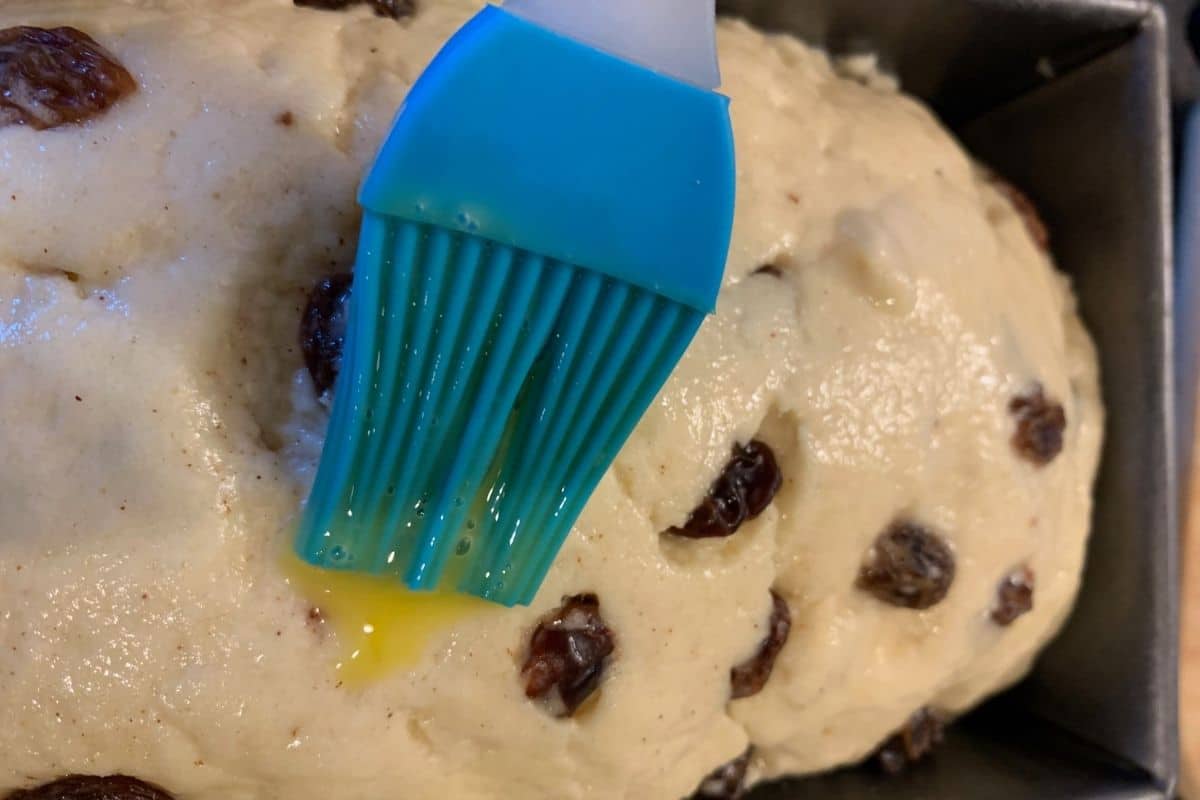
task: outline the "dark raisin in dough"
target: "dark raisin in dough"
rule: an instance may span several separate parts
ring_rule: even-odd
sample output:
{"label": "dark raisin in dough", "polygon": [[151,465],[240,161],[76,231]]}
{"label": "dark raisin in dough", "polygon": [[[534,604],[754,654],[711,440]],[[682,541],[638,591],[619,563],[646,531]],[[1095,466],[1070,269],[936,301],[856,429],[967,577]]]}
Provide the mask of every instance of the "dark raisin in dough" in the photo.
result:
{"label": "dark raisin in dough", "polygon": [[109,776],[105,777],[73,775],[28,790],[17,790],[8,795],[7,800],[173,800],[172,795],[160,788],[127,776]]}
{"label": "dark raisin in dough", "polygon": [[340,369],[343,352],[347,321],[347,308],[352,286],[352,274],[340,274],[321,279],[312,290],[301,320],[300,342],[306,365],[319,395],[333,387]]}
{"label": "dark raisin in dough", "polygon": [[1019,455],[1038,466],[1044,466],[1050,463],[1063,449],[1066,420],[1064,408],[1061,404],[1046,396],[1041,384],[1037,383],[1025,394],[1015,397],[1010,401],[1009,410],[1016,420],[1016,430],[1012,439],[1012,445]]}
{"label": "dark raisin in dough", "polygon": [[737,800],[745,794],[745,780],[753,749],[749,747],[743,754],[713,771],[701,783],[689,800]]}
{"label": "dark raisin in dough", "polygon": [[879,536],[868,554],[857,579],[857,586],[882,601],[897,606],[914,609],[926,609],[940,602],[947,594],[955,576],[955,561],[952,551],[940,536],[917,524],[903,520],[894,522]]}
{"label": "dark raisin in dough", "polygon": [[748,445],[734,445],[731,459],[710,487],[706,498],[692,512],[683,527],[673,527],[668,530],[669,534],[690,538],[714,538],[731,536],[743,523],[760,515],[770,503],[781,486],[782,474],[771,447],[761,441],[753,440]]}
{"label": "dark raisin in dough", "polygon": [[558,716],[571,716],[597,688],[614,648],[614,636],[601,617],[598,598],[593,593],[564,597],[562,606],[541,619],[531,637],[527,657],[522,670],[526,696],[532,699],[547,699]]}
{"label": "dark raisin in dough", "polygon": [[368,0],[377,15],[399,19],[415,15],[417,8],[417,0]]}
{"label": "dark raisin in dough", "polygon": [[1035,575],[1029,567],[1023,566],[1014,570],[1005,577],[998,586],[996,600],[991,613],[992,620],[1002,626],[1007,626],[1032,609],[1035,584]]}
{"label": "dark raisin in dough", "polygon": [[790,610],[785,600],[772,589],[771,594],[773,602],[771,615],[769,619],[767,634],[761,643],[758,652],[750,659],[731,669],[731,695],[734,700],[758,694],[765,686],[773,670],[776,659],[787,641],[790,632],[791,622]]}
{"label": "dark raisin in dough", "polygon": [[11,125],[27,125],[39,130],[86,121],[101,114],[122,98],[136,91],[137,83],[127,70],[105,49],[85,33],[69,26],[50,29],[21,26],[0,30],[0,127]]}
{"label": "dark raisin in dough", "polygon": [[415,0],[294,0],[295,6],[308,7],[329,10],[341,10],[366,1],[378,15],[395,19],[411,16],[416,12],[417,5]]}
{"label": "dark raisin in dough", "polygon": [[1006,197],[1016,213],[1021,217],[1028,232],[1040,249],[1048,252],[1050,241],[1049,230],[1040,215],[1036,207],[1026,194],[1009,182],[994,176],[991,181],[998,191]]}
{"label": "dark raisin in dough", "polygon": [[902,728],[886,740],[876,752],[875,761],[884,772],[890,775],[895,775],[904,771],[909,765],[917,762],[929,755],[943,740],[945,724],[944,720],[938,712],[928,708],[923,708],[913,714]]}

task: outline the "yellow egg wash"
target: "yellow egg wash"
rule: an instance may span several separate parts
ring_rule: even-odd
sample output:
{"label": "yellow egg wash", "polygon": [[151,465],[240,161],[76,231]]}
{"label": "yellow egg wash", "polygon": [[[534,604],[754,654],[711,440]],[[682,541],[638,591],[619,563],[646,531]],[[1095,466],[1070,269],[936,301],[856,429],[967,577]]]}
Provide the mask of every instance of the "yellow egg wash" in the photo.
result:
{"label": "yellow egg wash", "polygon": [[451,629],[459,620],[500,607],[474,597],[451,592],[413,592],[393,578],[316,568],[290,553],[284,559],[283,568],[290,583],[305,595],[335,629],[342,646],[342,652],[335,666],[340,679],[351,685],[371,683],[396,670],[415,665],[435,636]]}

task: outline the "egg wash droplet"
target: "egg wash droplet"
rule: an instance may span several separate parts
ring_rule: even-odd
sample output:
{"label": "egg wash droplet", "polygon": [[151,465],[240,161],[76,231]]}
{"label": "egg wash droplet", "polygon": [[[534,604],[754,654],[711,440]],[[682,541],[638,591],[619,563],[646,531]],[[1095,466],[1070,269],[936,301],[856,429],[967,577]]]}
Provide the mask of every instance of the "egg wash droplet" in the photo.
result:
{"label": "egg wash droplet", "polygon": [[334,668],[339,679],[348,685],[364,685],[379,680],[396,671],[414,666],[437,639],[451,633],[457,623],[477,615],[503,611],[499,607],[477,598],[448,591],[412,592],[394,578],[316,568],[290,553],[284,557],[283,570],[288,580],[321,614],[337,635],[341,647]]}

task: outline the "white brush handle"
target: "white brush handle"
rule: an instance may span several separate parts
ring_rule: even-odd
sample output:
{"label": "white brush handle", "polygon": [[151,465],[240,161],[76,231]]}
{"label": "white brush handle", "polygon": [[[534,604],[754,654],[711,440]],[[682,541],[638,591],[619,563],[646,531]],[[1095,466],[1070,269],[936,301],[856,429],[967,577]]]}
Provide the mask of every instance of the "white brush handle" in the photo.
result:
{"label": "white brush handle", "polygon": [[712,90],[721,85],[715,43],[715,0],[504,0],[504,8],[511,13],[595,48],[702,88]]}

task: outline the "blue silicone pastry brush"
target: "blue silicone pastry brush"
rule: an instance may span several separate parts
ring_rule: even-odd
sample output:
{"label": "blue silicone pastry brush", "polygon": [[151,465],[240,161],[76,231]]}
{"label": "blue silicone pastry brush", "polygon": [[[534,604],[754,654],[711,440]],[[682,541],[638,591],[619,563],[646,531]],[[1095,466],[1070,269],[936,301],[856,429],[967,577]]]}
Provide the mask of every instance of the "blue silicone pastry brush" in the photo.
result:
{"label": "blue silicone pastry brush", "polygon": [[411,90],[359,194],[364,211],[342,367],[318,474],[302,517],[295,547],[303,558],[316,566],[394,576],[415,590],[430,590],[452,581],[458,590],[507,605],[530,602],[583,505],[715,304],[731,233],[734,186],[733,145],[726,98],[717,93],[713,0],[510,0],[505,7],[487,6],[450,40]]}

